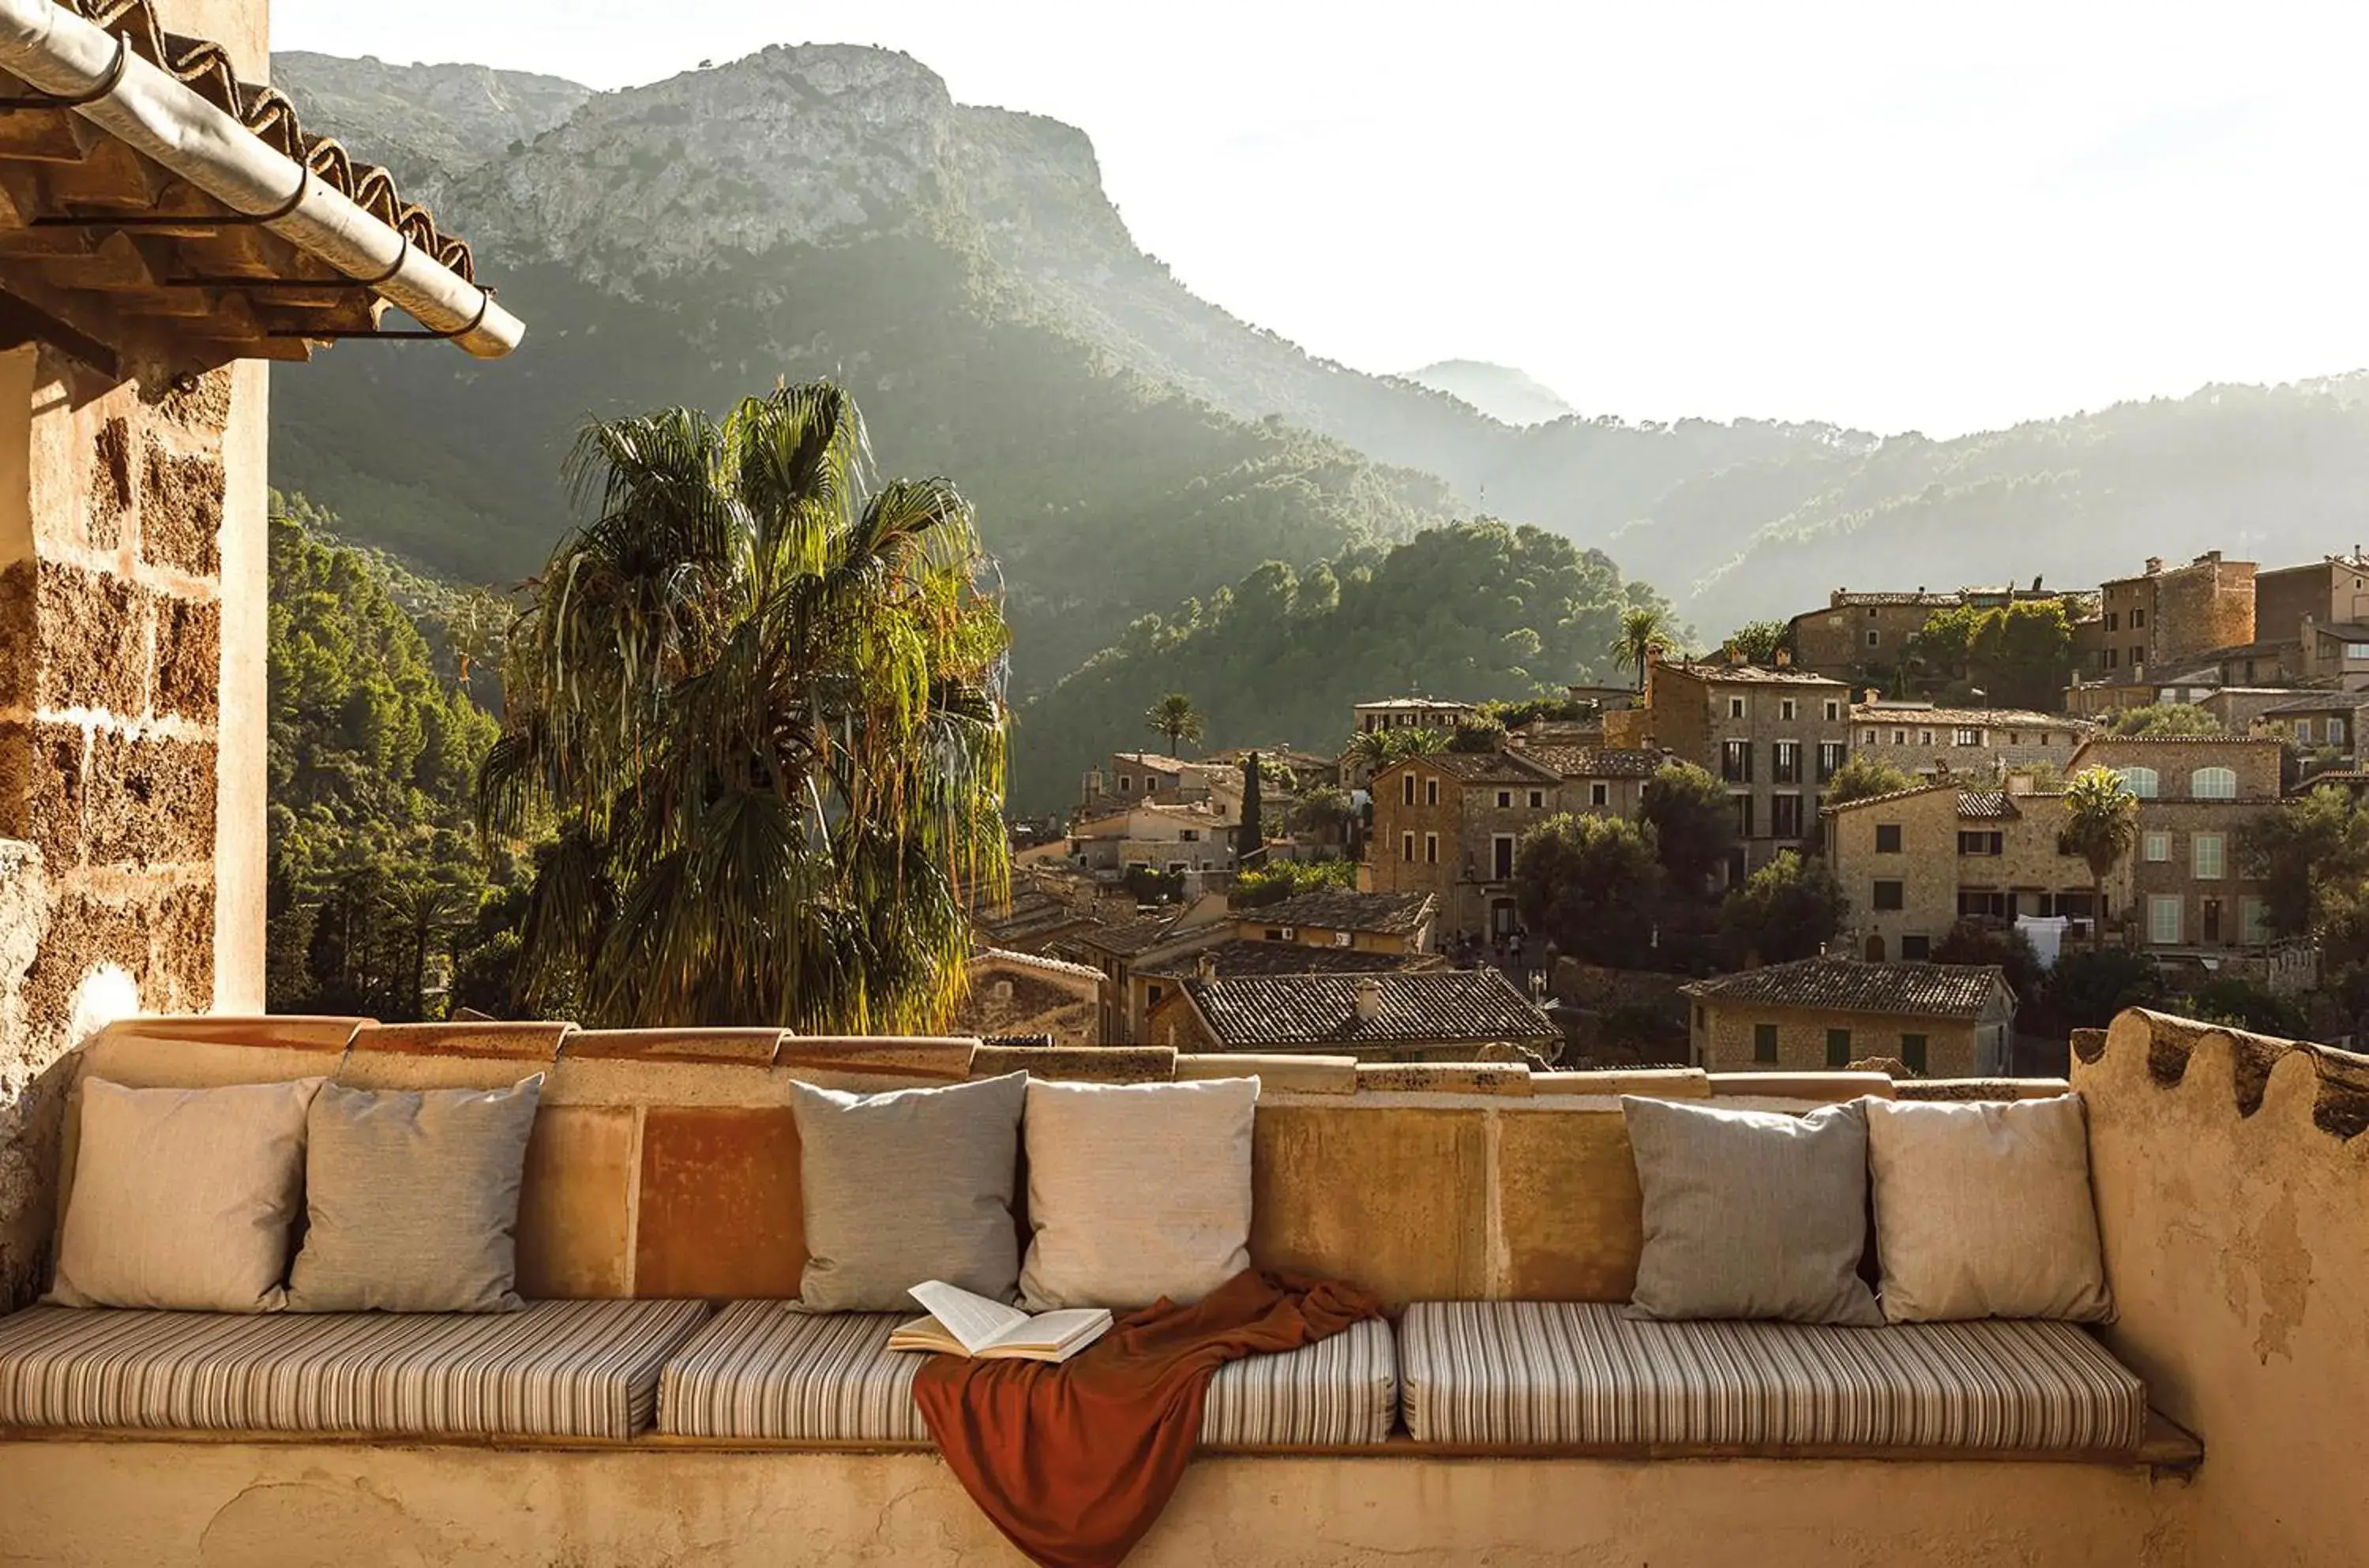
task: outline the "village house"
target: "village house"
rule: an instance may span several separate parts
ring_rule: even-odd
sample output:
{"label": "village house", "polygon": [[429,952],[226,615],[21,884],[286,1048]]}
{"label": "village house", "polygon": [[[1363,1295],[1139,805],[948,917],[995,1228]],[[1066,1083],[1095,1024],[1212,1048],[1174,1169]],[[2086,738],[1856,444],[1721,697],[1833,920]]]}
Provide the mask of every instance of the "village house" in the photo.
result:
{"label": "village house", "polygon": [[2255,636],[2293,639],[2306,621],[2329,625],[2369,623],[2369,560],[2356,545],[2349,555],[2326,555],[2318,561],[2257,572],[2255,578]]}
{"label": "village house", "polygon": [[2075,624],[2073,648],[2076,668],[2086,681],[2140,683],[2155,673],[2192,661],[2212,651],[2252,643],[2256,637],[2256,564],[2227,560],[2217,550],[2198,556],[2187,566],[2167,568],[2159,557],[2149,557],[2141,575],[2102,583],[2097,612]]}
{"label": "village house", "polygon": [[1186,804],[1133,803],[1073,823],[1068,838],[1068,859],[1073,866],[1099,876],[1116,878],[1136,868],[1159,873],[1232,870],[1236,864],[1240,818],[1212,800]]}
{"label": "village house", "polygon": [[1379,773],[1373,783],[1374,819],[1365,876],[1374,893],[1431,895],[1444,930],[1459,934],[1505,934],[1519,925],[1512,877],[1521,838],[1558,813],[1633,816],[1643,784],[1663,760],[1658,752],[1531,745],[1483,752],[1440,751],[1404,761]]}
{"label": "village house", "polygon": [[1844,1068],[1861,1060],[1893,1060],[1918,1077],[1986,1078],[2008,1075],[2016,999],[2000,967],[1915,962],[1871,963],[1818,956],[1689,983],[1682,989],[1691,1002],[1690,1041],[1694,1065],[1711,1072],[1802,1071]]}
{"label": "village house", "polygon": [[1213,944],[1184,944],[1162,949],[1159,956],[1137,959],[1127,966],[1128,993],[1120,1011],[1127,1017],[1141,1021],[1139,1043],[1165,1045],[1153,1023],[1162,1005],[1176,996],[1186,980],[1314,975],[1354,976],[1428,970],[1448,967],[1446,959],[1425,951],[1321,946],[1236,935]]}
{"label": "village house", "polygon": [[2315,694],[2299,691],[2292,686],[2261,686],[2232,683],[2195,692],[2192,697],[2184,692],[2163,700],[2188,703],[2203,710],[2227,733],[2239,735],[2259,732],[2263,715],[2292,702],[2317,700]]}
{"label": "village house", "polygon": [[1451,732],[1464,717],[1475,711],[1475,704],[1459,702],[1421,697],[1403,697],[1356,704],[1353,711],[1353,733],[1408,728],[1424,728]]}
{"label": "village house", "polygon": [[1113,752],[1105,766],[1089,770],[1082,778],[1080,812],[1090,812],[1143,801],[1180,804],[1207,798],[1214,775],[1225,770],[1204,762],[1192,762],[1154,752]]}
{"label": "village house", "polygon": [[2271,940],[2262,921],[2265,905],[2261,882],[2244,874],[2238,841],[2245,828],[2282,799],[2282,742],[2277,737],[2100,737],[2085,744],[2070,764],[2070,773],[2100,765],[2120,773],[2137,800],[2139,841],[2133,853],[2132,911],[2139,943],[2157,955],[2214,956],[2232,949],[2260,947]]}
{"label": "village house", "polygon": [[1853,704],[1851,751],[1892,765],[1917,777],[1950,776],[1963,782],[1999,782],[2009,770],[2040,767],[2060,771],[2096,727],[2088,721],[2024,710],[1950,707],[1931,704],[1874,700]]}
{"label": "village house", "polygon": [[1634,748],[1655,747],[1704,768],[1729,787],[1734,835],[1726,861],[1726,883],[1733,887],[1786,849],[1797,849],[1816,836],[1820,791],[1845,761],[1851,739],[1850,688],[1846,682],[1797,669],[1734,664],[1675,663],[1656,659],[1650,666],[1646,706],[1631,715],[1607,715],[1607,744]]}
{"label": "village house", "polygon": [[1236,910],[1237,933],[1242,939],[1322,948],[1383,953],[1419,953],[1432,950],[1436,898],[1426,891],[1373,892],[1341,889],[1311,892],[1255,908]]}
{"label": "village house", "polygon": [[1484,967],[1364,974],[1299,974],[1255,978],[1192,978],[1154,1013],[1151,1044],[1182,1051],[1332,1055],[1370,1063],[1531,1061],[1543,1068],[1559,1055],[1562,1036],[1543,1013],[1497,970]]}
{"label": "village house", "polygon": [[2304,682],[2352,691],[2369,690],[2369,625],[2355,622],[2322,623],[2307,618],[2300,627],[2301,655],[2297,673]]}
{"label": "village house", "polygon": [[2361,692],[2339,691],[2301,693],[2287,692],[2279,694],[2286,700],[2254,711],[2249,726],[2231,727],[2238,732],[2273,735],[2306,753],[2329,758],[2339,763],[2356,755],[2359,745],[2359,712],[2366,704]]}
{"label": "village house", "polygon": [[1959,609],[1965,601],[1960,593],[1946,591],[1853,591],[1835,589],[1825,608],[1795,615],[1788,623],[1794,668],[1808,673],[1848,682],[1870,669],[1894,668],[1904,647],[1935,614]]}
{"label": "village house", "polygon": [[1100,1044],[1102,971],[1094,967],[1041,955],[990,948],[977,952],[966,966],[969,990],[950,1021],[953,1029],[989,1039],[1026,1038],[1061,1047]]}
{"label": "village house", "polygon": [[[2088,936],[2095,892],[2087,861],[2067,852],[2061,840],[2066,815],[2061,792],[2019,792],[1998,788],[1969,790],[1951,781],[1846,803],[1825,810],[1829,862],[1850,904],[1837,945],[1863,962],[1924,961],[1961,920],[2001,929],[2020,919],[2068,921],[2066,935]],[[2111,920],[2128,904],[2132,872],[2127,859],[2107,878],[2105,917]]]}
{"label": "village house", "polygon": [[1102,974],[1096,1036],[1100,1044],[1121,1045],[1138,1042],[1148,1010],[1161,999],[1138,980],[1139,974],[1227,942],[1235,934],[1226,897],[1206,892],[1179,907],[1146,911],[1130,920],[1092,926],[1071,933],[1051,944],[1051,956],[1073,961]]}

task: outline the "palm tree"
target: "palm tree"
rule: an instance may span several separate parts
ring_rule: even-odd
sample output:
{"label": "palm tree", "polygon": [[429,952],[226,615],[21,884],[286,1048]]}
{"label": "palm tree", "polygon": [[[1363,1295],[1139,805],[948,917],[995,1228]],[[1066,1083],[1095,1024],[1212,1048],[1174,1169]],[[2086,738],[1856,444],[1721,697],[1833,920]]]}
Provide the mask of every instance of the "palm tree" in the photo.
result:
{"label": "palm tree", "polygon": [[2066,821],[2063,835],[2064,847],[2085,860],[2093,876],[2093,916],[2097,932],[2101,934],[2105,913],[2104,881],[2135,841],[2137,804],[2123,778],[2108,767],[2092,767],[2073,777],[2065,789]]}
{"label": "palm tree", "polygon": [[1449,738],[1447,732],[1432,728],[1409,727],[1361,730],[1352,736],[1342,758],[1351,778],[1361,783],[1405,759],[1446,750]]}
{"label": "palm tree", "polygon": [[431,950],[441,947],[440,938],[458,925],[468,907],[464,895],[448,884],[431,881],[396,883],[378,894],[379,910],[395,923],[402,944],[404,1001],[411,1019],[425,1019],[428,958]]}
{"label": "palm tree", "polygon": [[1144,717],[1146,727],[1168,739],[1168,755],[1178,756],[1186,743],[1197,745],[1204,738],[1206,727],[1205,718],[1189,695],[1178,692],[1164,695],[1146,711]]}
{"label": "palm tree", "polygon": [[1672,645],[1672,635],[1666,613],[1656,607],[1637,604],[1622,612],[1619,633],[1608,650],[1615,659],[1634,669],[1638,691],[1644,689],[1648,666],[1654,653],[1666,652]]}
{"label": "palm tree", "polygon": [[998,605],[977,588],[979,551],[971,508],[948,480],[870,484],[868,447],[856,405],[837,386],[813,383],[744,400],[722,419],[680,408],[586,426],[569,463],[569,480],[592,520],[563,541],[511,635],[509,715],[478,779],[479,827],[489,836],[556,836],[538,859],[522,934],[521,989],[527,1001],[578,992],[589,1019],[622,1025],[767,1024],[817,1032],[917,1032],[939,1028],[962,990],[970,898],[1002,897],[1010,874],[1003,821],[1008,635]]}

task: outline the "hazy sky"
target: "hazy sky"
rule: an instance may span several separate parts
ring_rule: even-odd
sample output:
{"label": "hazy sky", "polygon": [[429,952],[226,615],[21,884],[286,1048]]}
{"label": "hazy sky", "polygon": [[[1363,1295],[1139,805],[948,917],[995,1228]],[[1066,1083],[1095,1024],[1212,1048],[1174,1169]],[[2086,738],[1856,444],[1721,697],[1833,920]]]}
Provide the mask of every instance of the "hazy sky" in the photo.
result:
{"label": "hazy sky", "polygon": [[1134,236],[1197,292],[1320,353],[1373,372],[1466,356],[1522,366],[1589,414],[1812,417],[1939,435],[2224,381],[2275,381],[2369,366],[2369,101],[2357,78],[2369,41],[2369,5],[2075,4],[2020,6],[1488,3],[1441,5],[1017,0],[872,0],[825,6],[774,0],[274,0],[276,45],[395,60],[461,58],[621,87],[782,41],[870,42],[903,49],[941,73],[958,99],[1042,112],[1085,128]]}

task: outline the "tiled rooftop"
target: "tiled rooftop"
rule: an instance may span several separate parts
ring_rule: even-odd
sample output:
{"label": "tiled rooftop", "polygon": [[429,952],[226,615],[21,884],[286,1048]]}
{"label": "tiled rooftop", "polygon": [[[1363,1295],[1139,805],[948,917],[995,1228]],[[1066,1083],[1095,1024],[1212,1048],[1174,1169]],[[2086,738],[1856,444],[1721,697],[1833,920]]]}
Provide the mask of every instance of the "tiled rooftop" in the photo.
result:
{"label": "tiled rooftop", "polygon": [[1143,977],[1183,979],[1203,976],[1205,963],[1220,979],[1327,974],[1372,974],[1441,967],[1444,962],[1436,956],[1417,953],[1382,953],[1325,945],[1238,937],[1197,952],[1138,966],[1133,972]]}
{"label": "tiled rooftop", "polygon": [[1969,1018],[1979,1016],[2005,979],[1997,966],[1966,966],[1914,962],[1873,964],[1844,959],[1811,958],[1694,982],[1682,988],[1688,995],[1722,1001],[1857,1012]]}
{"label": "tiled rooftop", "polygon": [[1854,722],[1877,724],[2059,729],[2085,733],[2097,727],[2094,721],[2030,710],[1930,706],[1879,703],[1852,704],[1851,715]]}
{"label": "tiled rooftop", "polygon": [[[1436,751],[1411,760],[1396,766],[1424,765],[1466,783],[1559,784],[1563,776],[1552,768],[1532,759],[1535,753],[1502,750],[1489,752]],[[1395,772],[1395,768],[1383,770],[1384,775]]]}
{"label": "tiled rooftop", "polygon": [[1235,910],[1238,919],[1272,925],[1397,934],[1413,933],[1433,915],[1435,901],[1431,894],[1422,892],[1390,893],[1327,890],[1303,894],[1268,905]]}
{"label": "tiled rooftop", "polygon": [[1527,747],[1521,754],[1555,771],[1562,778],[1650,778],[1666,760],[1660,751],[1546,744]]}
{"label": "tiled rooftop", "polygon": [[1727,665],[1706,662],[1662,663],[1656,670],[1682,675],[1711,683],[1740,683],[1830,687],[1848,690],[1848,682],[1793,668],[1780,669],[1744,664]]}
{"label": "tiled rooftop", "polygon": [[[1561,1033],[1495,968],[1361,976],[1316,975],[1187,981],[1186,990],[1218,1040],[1230,1048],[1312,1045],[1376,1046],[1434,1041],[1505,1042],[1558,1041]],[[1360,1018],[1356,1005],[1360,989],[1374,987],[1374,1016]]]}

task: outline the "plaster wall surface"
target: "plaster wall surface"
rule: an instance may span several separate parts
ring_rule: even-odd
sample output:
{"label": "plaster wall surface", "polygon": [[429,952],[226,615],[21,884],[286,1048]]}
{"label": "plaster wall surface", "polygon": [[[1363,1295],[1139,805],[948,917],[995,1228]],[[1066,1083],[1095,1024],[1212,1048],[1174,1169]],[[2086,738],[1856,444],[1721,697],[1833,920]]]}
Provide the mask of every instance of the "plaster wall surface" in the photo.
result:
{"label": "plaster wall surface", "polygon": [[[289,1445],[60,1442],[17,1445],[7,1452],[17,1505],[0,1512],[0,1560],[68,1568],[344,1568],[370,1562],[428,1568],[761,1568],[896,1564],[903,1568],[1023,1568],[1026,1560],[991,1528],[934,1454],[738,1453],[681,1448],[610,1452]],[[1129,1568],[1390,1562],[1418,1568],[2172,1568],[2191,1562],[2183,1539],[2160,1522],[2160,1483],[2142,1467],[1969,1462],[1507,1460],[1308,1457],[1212,1457],[1196,1462]]]}
{"label": "plaster wall surface", "polygon": [[2107,1268],[2120,1314],[2108,1341],[2148,1385],[2153,1404],[2204,1438],[2208,1457],[2190,1486],[2170,1495],[2169,1519],[2192,1542],[2197,1563],[2284,1565],[2360,1563],[2369,1552],[2369,1514],[2360,1487],[2329,1469],[2354,1446],[2369,1397],[2369,1249],[2363,1246],[2369,1184],[2369,1059],[2226,1032],[2134,1010],[2075,1059],[2073,1079],[2089,1104],[2093,1178]]}

